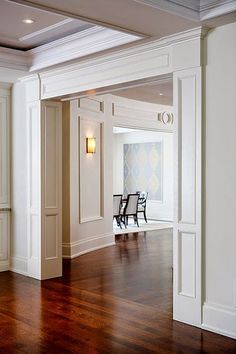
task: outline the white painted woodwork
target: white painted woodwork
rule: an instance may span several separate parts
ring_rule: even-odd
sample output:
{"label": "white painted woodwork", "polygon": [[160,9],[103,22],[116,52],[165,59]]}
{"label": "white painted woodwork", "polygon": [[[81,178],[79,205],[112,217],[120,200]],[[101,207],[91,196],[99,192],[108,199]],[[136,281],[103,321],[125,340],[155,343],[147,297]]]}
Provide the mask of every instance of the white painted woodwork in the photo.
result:
{"label": "white painted woodwork", "polygon": [[[27,228],[28,250],[28,275],[41,280],[41,202],[41,105],[39,100],[35,100],[27,103],[27,153],[28,157],[27,166],[28,183],[27,210]],[[27,84],[31,86],[31,82]]]}
{"label": "white painted woodwork", "polygon": [[[112,220],[112,117],[112,104],[109,96],[105,96],[89,97],[85,99],[71,101],[70,106],[70,171],[63,170],[63,178],[67,179],[67,174],[70,173],[70,239],[68,243],[67,235],[63,235],[63,258],[72,258],[99,248],[114,245],[114,238]],[[86,137],[96,137],[96,150],[95,154],[86,154]],[[64,134],[67,135],[65,130]]]}
{"label": "white painted woodwork", "polygon": [[27,219],[28,257],[28,275],[35,278],[40,279],[55,277],[62,275],[61,236],[61,193],[62,195],[61,179],[61,104],[56,102],[49,102],[41,103],[39,99],[39,85],[37,77],[32,77],[30,81],[26,81],[27,119],[28,178]]}
{"label": "white painted woodwork", "polygon": [[10,212],[4,212],[0,211],[0,272],[9,270],[9,266],[10,236]]}
{"label": "white painted woodwork", "polygon": [[[103,122],[94,120],[81,116],[77,118],[80,120],[79,133],[79,177],[80,181],[79,192],[79,215],[80,223],[89,222],[103,218],[104,191],[103,180],[103,134]],[[96,139],[96,150],[94,154],[86,153],[86,137],[92,137]]]}
{"label": "white painted woodwork", "polygon": [[41,279],[62,276],[62,130],[62,110],[61,103],[47,101],[42,103],[41,150],[42,151],[41,162],[42,203],[41,205],[42,215],[42,246],[41,262],[42,272]]}
{"label": "white painted woodwork", "polygon": [[175,164],[174,181],[175,185],[174,190],[175,195],[174,228],[174,319],[196,325],[201,325],[201,281],[201,196],[202,192],[201,181],[201,122],[202,118],[201,105],[201,67],[180,71],[174,73],[174,144]]}
{"label": "white painted woodwork", "polygon": [[10,104],[11,90],[10,92],[11,85],[4,83],[0,83],[0,271],[9,270],[9,260],[10,238]]}
{"label": "white painted woodwork", "polygon": [[173,132],[173,121],[167,122],[161,119],[160,115],[164,112],[172,114],[173,112],[173,107],[171,106],[149,103],[139,101],[121,97],[115,95],[114,91],[114,95],[110,95],[112,103],[112,115],[113,125],[119,127],[123,127],[136,128],[159,131],[168,132]]}
{"label": "white painted woodwork", "polygon": [[159,40],[144,43],[140,44],[136,43],[132,48],[127,48],[122,50],[92,58],[86,61],[68,65],[61,68],[56,68],[49,71],[40,73],[41,85],[41,98],[43,99],[67,95],[75,95],[83,91],[92,90],[95,94],[97,89],[107,90],[116,85],[124,84],[131,81],[135,81],[144,79],[152,79],[160,75],[170,74],[175,71],[198,66],[201,61],[201,48],[200,43],[202,38],[207,31],[202,28],[191,30]]}
{"label": "white painted woodwork", "polygon": [[[32,97],[36,91],[38,99],[43,99],[66,95],[75,95],[86,90],[93,90],[94,94],[97,88],[104,90],[121,84],[130,85],[130,81],[155,80],[157,76],[165,74],[174,77],[174,116],[175,152],[175,203],[174,230],[174,319],[196,325],[201,325],[201,290],[202,286],[201,273],[201,123],[201,40],[204,32],[201,28],[165,39],[142,44],[114,53],[87,60],[39,74],[39,78],[33,92],[28,85],[28,94]],[[101,109],[101,105],[91,102],[82,108],[78,107],[78,100],[71,101],[70,140],[71,153],[70,158],[70,210],[71,214],[70,225],[70,242],[63,243],[63,251],[66,257],[72,257],[94,249],[107,246],[114,243],[113,236],[110,232],[112,225],[112,121],[112,100],[108,94],[108,104]],[[104,122],[104,186],[106,186],[106,198],[104,198],[104,218],[80,224],[79,219],[79,182],[80,176],[78,155],[79,147],[79,117],[86,118],[96,122]],[[52,239],[47,239],[46,245],[51,252],[46,253],[46,258],[57,258],[55,248],[58,233],[57,226],[60,221],[60,212],[58,218],[54,215],[46,224],[47,229],[53,234]],[[41,225],[35,224],[35,234],[40,236],[36,239],[45,242],[44,229],[40,229]],[[44,167],[44,156],[36,160],[37,166],[42,173]],[[161,122],[157,114],[157,124],[167,125],[165,120]],[[41,254],[38,264],[45,262]],[[45,180],[42,185],[42,197],[44,194]],[[38,125],[39,113],[36,120],[35,128]],[[41,208],[46,208],[39,198]],[[41,220],[40,210],[36,216]],[[50,201],[56,196],[52,193]],[[51,179],[54,180],[55,175],[51,174]],[[50,149],[56,146],[53,142]],[[36,177],[33,186],[37,185]],[[38,85],[41,80],[40,92]],[[55,124],[51,134],[56,129]],[[37,190],[40,191],[40,183]]]}
{"label": "white painted woodwork", "polygon": [[0,167],[0,208],[10,208],[10,151],[9,147],[10,141],[10,130],[9,132],[10,126],[10,86],[5,84],[0,84],[0,162],[1,160]]}

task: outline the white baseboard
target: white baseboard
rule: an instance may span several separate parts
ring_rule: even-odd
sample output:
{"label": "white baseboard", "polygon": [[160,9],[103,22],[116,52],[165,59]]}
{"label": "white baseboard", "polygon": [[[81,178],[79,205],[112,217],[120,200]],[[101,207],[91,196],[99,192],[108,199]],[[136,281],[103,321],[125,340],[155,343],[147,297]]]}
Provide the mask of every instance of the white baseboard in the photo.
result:
{"label": "white baseboard", "polygon": [[0,272],[7,271],[9,270],[9,260],[3,260],[5,261],[0,261]]}
{"label": "white baseboard", "polygon": [[14,256],[10,258],[10,270],[12,271],[23,275],[28,276],[28,269],[27,262],[27,258],[22,257],[18,257]]}
{"label": "white baseboard", "polygon": [[62,246],[62,250],[63,258],[68,259],[72,259],[81,255],[106,247],[115,245],[115,238],[114,233],[106,233],[108,234],[99,235],[95,237],[92,237],[74,242],[70,243],[63,243]]}
{"label": "white baseboard", "polygon": [[205,303],[203,306],[203,321],[202,328],[216,333],[236,339],[236,308],[230,307],[226,307],[215,304]]}

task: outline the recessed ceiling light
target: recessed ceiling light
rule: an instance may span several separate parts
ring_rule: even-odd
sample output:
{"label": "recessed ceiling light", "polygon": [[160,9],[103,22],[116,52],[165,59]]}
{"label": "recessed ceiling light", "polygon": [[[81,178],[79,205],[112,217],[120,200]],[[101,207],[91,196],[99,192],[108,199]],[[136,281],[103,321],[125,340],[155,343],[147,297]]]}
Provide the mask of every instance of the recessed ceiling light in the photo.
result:
{"label": "recessed ceiling light", "polygon": [[31,24],[35,22],[36,21],[30,18],[25,18],[27,19],[23,19],[22,22],[26,24]]}
{"label": "recessed ceiling light", "polygon": [[163,93],[159,93],[160,97],[161,96],[165,95]]}

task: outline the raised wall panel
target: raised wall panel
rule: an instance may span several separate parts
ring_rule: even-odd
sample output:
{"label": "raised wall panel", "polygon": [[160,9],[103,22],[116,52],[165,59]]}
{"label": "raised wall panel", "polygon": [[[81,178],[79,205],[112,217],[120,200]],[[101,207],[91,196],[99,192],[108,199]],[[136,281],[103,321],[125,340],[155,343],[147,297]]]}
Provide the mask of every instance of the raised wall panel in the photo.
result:
{"label": "raised wall panel", "polygon": [[[8,238],[9,234],[8,229],[8,214],[4,212],[5,213],[1,213],[0,211],[0,262],[8,260]],[[1,268],[1,264],[0,266]]]}
{"label": "raised wall panel", "polygon": [[35,101],[27,104],[27,137],[28,159],[28,196],[27,200],[28,208],[27,228],[28,232],[28,271],[30,276],[40,279],[41,277],[41,266],[40,262],[41,256],[41,184],[40,178],[41,162],[41,149],[40,151],[41,143],[41,126],[40,122],[41,116],[41,110],[40,101]]}
{"label": "raised wall panel", "polygon": [[174,215],[173,241],[174,247],[174,262],[173,313],[174,319],[191,324],[200,325],[202,312],[201,275],[202,270],[201,255],[201,239],[202,235],[201,224],[201,196],[202,192],[201,169],[202,160],[201,155],[201,123],[202,118],[201,105],[201,67],[185,70],[174,73],[174,152],[175,156],[174,177],[174,198],[175,202]]}
{"label": "raised wall panel", "polygon": [[0,207],[4,208],[5,207],[9,207],[10,192],[9,179],[10,181],[9,170],[9,123],[10,115],[9,96],[0,94],[0,162],[1,160],[0,167]]}
{"label": "raised wall panel", "polygon": [[[179,106],[181,110],[181,114],[179,117],[179,127],[181,127],[181,131],[179,143],[180,145],[179,173],[181,174],[181,192],[179,202],[181,206],[179,212],[179,222],[193,224],[195,223],[196,197],[196,122],[196,78],[194,74],[183,78],[179,78],[178,82],[179,92]],[[189,100],[185,100],[187,96]]]}
{"label": "raised wall panel", "polygon": [[[79,167],[80,175],[79,202],[79,217],[80,223],[82,223],[100,219],[103,217],[103,146],[103,123],[90,119],[84,119],[80,117],[79,132]],[[96,152],[93,154],[86,153],[86,137],[94,137],[96,140]]]}
{"label": "raised wall panel", "polygon": [[180,273],[179,280],[179,294],[195,298],[196,270],[196,236],[194,233],[184,232],[179,232],[179,238],[178,242],[179,246],[179,275]]}
{"label": "raised wall panel", "polygon": [[56,259],[58,256],[58,246],[59,236],[58,238],[59,230],[59,220],[58,215],[45,215],[45,226],[44,230],[45,236],[45,260]]}
{"label": "raised wall panel", "polygon": [[42,272],[42,279],[50,278],[60,276],[62,275],[62,108],[60,102],[42,102],[42,134],[41,136],[42,152],[41,162],[42,166],[41,174],[42,178],[41,182],[42,184],[42,252],[41,262]]}

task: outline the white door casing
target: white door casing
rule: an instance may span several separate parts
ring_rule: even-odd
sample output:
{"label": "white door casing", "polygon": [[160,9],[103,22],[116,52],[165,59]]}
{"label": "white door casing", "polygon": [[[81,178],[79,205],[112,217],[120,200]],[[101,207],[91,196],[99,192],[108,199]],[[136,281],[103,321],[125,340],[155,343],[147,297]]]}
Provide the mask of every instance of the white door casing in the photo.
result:
{"label": "white door casing", "polygon": [[[201,40],[206,32],[202,28],[193,30],[158,41],[147,42],[139,45],[95,58],[40,73],[40,84],[41,88],[39,98],[40,100],[72,95],[76,96],[83,92],[88,95],[100,88],[105,92],[123,84],[139,80],[146,82],[154,79],[160,75],[174,75],[174,128],[175,142],[174,146],[175,160],[175,205],[174,228],[174,304],[173,315],[174,319],[198,326],[201,326],[201,290],[202,286],[201,277],[201,132],[201,93],[202,89],[201,74]],[[40,222],[36,227],[40,243],[44,236]],[[39,86],[39,78],[37,77],[36,81]],[[39,263],[43,262],[42,254]],[[37,175],[41,182],[41,174]],[[41,200],[40,213],[43,206]],[[42,168],[39,161],[40,172]]]}
{"label": "white door casing", "polygon": [[62,120],[61,103],[46,101],[44,102],[39,99],[39,84],[37,76],[33,76],[26,84],[27,128],[28,170],[27,195],[27,228],[28,250],[28,275],[34,278],[42,280],[62,275],[61,228],[62,219],[61,210],[62,196],[61,177],[62,155],[61,130]]}

